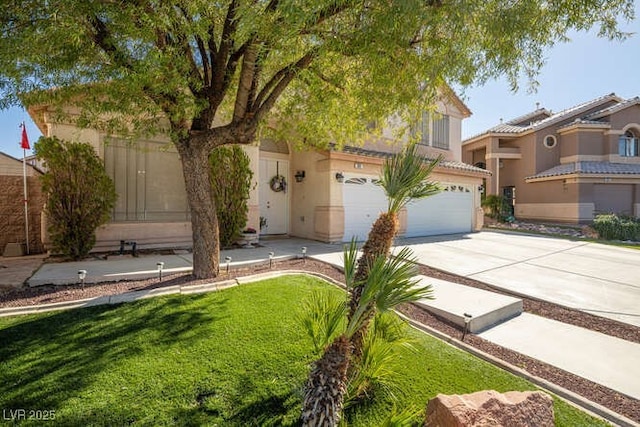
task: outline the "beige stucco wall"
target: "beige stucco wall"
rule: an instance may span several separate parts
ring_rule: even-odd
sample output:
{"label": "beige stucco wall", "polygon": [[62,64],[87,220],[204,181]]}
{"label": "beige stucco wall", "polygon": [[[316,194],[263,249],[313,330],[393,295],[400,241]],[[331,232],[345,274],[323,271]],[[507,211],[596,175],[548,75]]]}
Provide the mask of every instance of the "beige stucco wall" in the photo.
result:
{"label": "beige stucco wall", "polygon": [[259,195],[258,181],[259,177],[259,159],[260,155],[259,148],[256,144],[251,146],[241,146],[241,147],[250,159],[250,166],[254,173],[252,181],[253,183],[250,190],[250,197],[247,203],[248,210],[247,215],[247,228],[252,228],[259,231],[260,218]]}
{"label": "beige stucco wall", "polygon": [[[188,221],[183,222],[136,222],[116,223],[112,222],[99,227],[96,232],[96,245],[92,251],[96,252],[111,251],[118,250],[120,245],[120,240],[131,241],[135,241],[139,247],[147,248],[164,247],[191,247],[192,243],[191,223]],[[130,251],[130,245],[125,248]]]}
{"label": "beige stucco wall", "polygon": [[[294,151],[291,155],[291,167],[292,177],[290,186],[291,196],[290,234],[298,237],[323,240],[329,237],[333,225],[337,219],[335,213],[330,209],[332,189],[330,183],[331,170],[327,166],[327,155],[316,151],[304,151],[298,152]],[[302,182],[297,182],[293,176],[298,171],[304,171],[305,177]]]}
{"label": "beige stucco wall", "polygon": [[636,129],[640,131],[640,105],[634,105],[614,113],[610,116],[609,120],[612,129],[622,129],[629,124],[637,124]]}
{"label": "beige stucco wall", "polygon": [[578,204],[572,203],[525,203],[516,205],[516,217],[518,218],[542,221],[556,222],[579,223],[589,222],[593,219],[594,203],[582,203]]}
{"label": "beige stucco wall", "polygon": [[[559,144],[561,148],[561,157],[560,161],[563,163],[570,161],[589,160],[596,157],[599,160],[604,160],[603,156],[609,152],[610,148],[604,129],[577,128],[577,129],[561,133],[559,140]],[[617,137],[616,139],[616,152],[617,150]]]}

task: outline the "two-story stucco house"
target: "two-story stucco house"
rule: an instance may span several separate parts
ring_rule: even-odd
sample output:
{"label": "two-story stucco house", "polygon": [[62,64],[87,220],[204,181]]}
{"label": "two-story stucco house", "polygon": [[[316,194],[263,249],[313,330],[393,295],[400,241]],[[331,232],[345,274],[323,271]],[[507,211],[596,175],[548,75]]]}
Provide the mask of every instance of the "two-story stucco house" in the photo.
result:
{"label": "two-story stucco house", "polygon": [[512,205],[515,217],[521,219],[581,223],[590,222],[598,213],[616,213],[640,218],[640,98],[625,99],[610,94],[555,113],[541,107],[528,114],[497,125],[478,135],[463,141],[463,161],[491,170],[492,174],[485,185],[487,194],[503,194]]}
{"label": "two-story stucco house", "polygon": [[[288,141],[263,140],[254,146],[243,146],[250,159],[256,182],[248,202],[248,226],[260,231],[262,235],[288,235],[328,242],[350,241],[353,235],[360,240],[365,239],[372,223],[387,206],[384,194],[376,183],[385,157],[400,149],[406,142],[393,140],[391,130],[384,130],[380,136],[362,146],[346,146],[341,149],[296,151]],[[107,172],[114,180],[119,197],[110,222],[98,229],[96,251],[116,248],[120,240],[136,241],[140,247],[161,246],[189,246],[191,242],[191,224],[179,157],[168,139],[160,137],[130,144],[94,129],[81,129],[55,118],[49,107],[41,106],[28,110],[44,135],[66,140],[90,142],[104,160]],[[482,227],[482,212],[480,206],[480,187],[488,172],[461,162],[461,121],[471,113],[454,93],[447,89],[438,104],[438,114],[425,114],[416,127],[416,137],[420,139],[421,153],[431,158],[441,155],[445,158],[434,172],[433,179],[442,182],[443,193],[410,205],[401,214],[401,233],[406,236],[420,236],[474,231]],[[287,185],[273,187],[273,179],[281,175]]]}

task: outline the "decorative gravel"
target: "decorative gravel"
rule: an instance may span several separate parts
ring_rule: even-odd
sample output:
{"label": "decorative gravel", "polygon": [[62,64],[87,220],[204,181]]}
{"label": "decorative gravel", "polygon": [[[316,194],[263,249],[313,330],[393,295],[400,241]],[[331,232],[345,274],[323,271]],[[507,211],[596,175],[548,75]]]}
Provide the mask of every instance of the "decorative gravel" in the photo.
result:
{"label": "decorative gravel", "polygon": [[[336,268],[319,261],[308,259],[304,261],[299,259],[274,263],[271,269],[266,265],[243,269],[232,269],[229,275],[222,272],[216,279],[194,280],[187,274],[165,276],[161,282],[157,278],[144,280],[103,283],[88,285],[84,288],[79,285],[57,286],[46,286],[34,288],[23,287],[0,295],[0,308],[35,305],[90,298],[177,285],[192,285],[217,282],[248,275],[280,270],[304,270],[323,274],[339,281],[345,280],[343,274]],[[547,380],[627,417],[640,423],[640,400],[634,399],[610,389],[532,358],[494,344],[472,334],[466,334],[465,343],[521,368],[531,374]],[[640,344],[640,328],[546,302],[517,296],[523,300],[525,311],[537,315],[593,330]],[[436,317],[420,307],[409,304],[401,307],[400,311],[418,321],[457,339],[461,339],[462,331],[457,326]],[[425,266],[420,266],[421,274],[440,279],[504,294],[509,293],[491,287],[479,281],[455,275]]]}

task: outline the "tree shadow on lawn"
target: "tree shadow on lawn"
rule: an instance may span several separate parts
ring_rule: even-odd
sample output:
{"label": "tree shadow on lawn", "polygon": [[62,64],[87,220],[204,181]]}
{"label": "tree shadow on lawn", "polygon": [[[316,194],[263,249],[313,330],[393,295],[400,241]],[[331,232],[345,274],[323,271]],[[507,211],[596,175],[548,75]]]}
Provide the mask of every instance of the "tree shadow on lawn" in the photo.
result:
{"label": "tree shadow on lawn", "polygon": [[201,425],[212,421],[211,417],[217,417],[224,425],[243,426],[295,426],[300,425],[299,417],[300,412],[301,397],[297,391],[282,392],[278,394],[261,396],[253,398],[249,402],[235,408],[231,415],[224,418],[224,410],[217,405],[215,393],[200,399],[197,407],[179,411],[175,418],[181,425]]}
{"label": "tree shadow on lawn", "polygon": [[43,317],[31,318],[0,330],[0,408],[57,409],[64,401],[74,398],[93,383],[95,377],[111,368],[112,363],[144,353],[151,347],[156,352],[170,349],[177,342],[181,346],[194,344],[208,337],[207,328],[193,326],[219,321],[225,317],[226,297],[208,295],[187,297],[183,296],[164,297],[118,305],[93,307],[60,312]]}

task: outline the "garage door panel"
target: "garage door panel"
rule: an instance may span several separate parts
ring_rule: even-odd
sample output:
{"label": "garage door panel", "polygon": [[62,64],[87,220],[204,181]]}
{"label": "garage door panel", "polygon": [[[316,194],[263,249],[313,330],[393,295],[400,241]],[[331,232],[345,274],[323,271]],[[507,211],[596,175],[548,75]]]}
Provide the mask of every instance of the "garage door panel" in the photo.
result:
{"label": "garage door panel", "polygon": [[407,229],[404,237],[415,237],[431,235],[461,233],[470,232],[472,228],[473,196],[471,192],[457,191],[445,191],[431,197],[413,202],[407,206]]}
{"label": "garage door panel", "polygon": [[[447,190],[430,197],[410,203],[407,207],[407,228],[404,237],[414,237],[443,234],[463,233],[472,231],[473,195],[469,189],[463,186],[446,184]],[[346,180],[343,189],[343,202],[345,219],[343,241],[348,242],[355,236],[358,241],[366,240],[372,225],[381,213],[387,210],[387,200],[381,187],[373,183],[374,177]]]}
{"label": "garage door panel", "polygon": [[371,178],[357,178],[345,181],[343,189],[343,200],[345,216],[343,241],[348,242],[355,236],[358,241],[366,240],[367,237],[373,223],[378,217],[380,213],[386,211],[387,205],[386,197],[381,187],[373,183]]}

